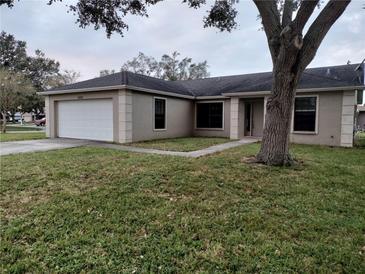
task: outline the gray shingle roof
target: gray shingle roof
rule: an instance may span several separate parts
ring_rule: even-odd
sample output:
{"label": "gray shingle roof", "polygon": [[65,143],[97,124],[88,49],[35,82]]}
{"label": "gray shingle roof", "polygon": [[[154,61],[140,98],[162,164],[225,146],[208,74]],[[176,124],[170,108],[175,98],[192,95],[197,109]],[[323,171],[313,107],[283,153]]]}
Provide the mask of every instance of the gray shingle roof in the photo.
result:
{"label": "gray shingle roof", "polygon": [[[256,73],[232,76],[216,77],[196,80],[176,81],[195,94],[195,96],[212,96],[219,95],[223,93],[248,92],[253,91],[267,91],[271,90],[272,80],[272,72],[266,72],[262,73]],[[326,67],[312,68],[306,69],[302,75],[297,89],[322,88],[342,87],[351,86],[358,86],[364,84],[364,67],[362,66],[360,71],[355,71],[355,68],[360,64],[356,64],[352,65],[347,65]]]}
{"label": "gray shingle roof", "polygon": [[[257,91],[270,91],[272,82],[272,72],[268,72],[208,78],[195,80],[171,81],[167,81],[126,71],[84,81],[49,90],[50,91],[70,90],[77,89],[107,87],[125,85],[132,87],[144,88],[149,89],[174,93],[182,95],[201,96],[214,96],[226,93]],[[310,68],[305,70],[300,80],[298,89],[318,88],[326,88],[355,86],[364,85],[364,64],[356,71],[359,64],[352,65],[332,66],[328,67]]]}

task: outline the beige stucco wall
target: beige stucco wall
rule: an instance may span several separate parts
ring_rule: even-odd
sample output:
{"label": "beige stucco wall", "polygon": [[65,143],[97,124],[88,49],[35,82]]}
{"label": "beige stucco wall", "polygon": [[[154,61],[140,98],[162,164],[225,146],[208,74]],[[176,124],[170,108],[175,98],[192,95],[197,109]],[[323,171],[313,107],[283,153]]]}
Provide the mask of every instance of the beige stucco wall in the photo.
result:
{"label": "beige stucco wall", "polygon": [[[344,129],[349,128],[349,134],[353,133],[351,129],[352,124],[349,126],[343,122],[351,121],[351,117],[347,117],[354,108],[350,103],[346,103],[350,99],[355,95],[355,91],[345,91],[347,92],[340,91],[328,92],[324,91],[319,93],[298,93],[298,96],[308,95],[313,96],[318,96],[318,122],[317,127],[318,129],[316,133],[291,133],[290,137],[290,141],[294,143],[313,144],[336,146],[343,146],[344,138]],[[253,121],[252,136],[262,136],[263,132],[265,110],[264,109],[265,102],[262,98],[258,99],[248,98],[240,98],[240,102],[253,102]],[[243,111],[238,114],[243,117],[244,121],[244,111]],[[344,99],[345,101],[345,105],[346,109],[344,109]],[[240,106],[240,110],[245,108]]]}
{"label": "beige stucco wall", "polygon": [[342,103],[343,91],[337,92],[305,93],[307,94],[300,93],[300,95],[318,95],[318,126],[317,124],[318,131],[315,135],[310,133],[306,134],[301,133],[299,134],[292,133],[290,137],[291,142],[295,143],[308,144],[328,145],[333,146],[340,146],[341,142],[341,127],[342,107]]}
{"label": "beige stucco wall", "polygon": [[[230,137],[230,99],[225,99],[223,100],[200,100],[197,102],[208,102],[206,101],[213,102],[219,102],[223,101],[224,103],[224,117],[223,128],[222,130],[208,129],[197,129],[196,126],[196,119],[194,114],[193,124],[194,128],[193,133],[194,136],[198,136],[217,137]],[[195,104],[194,107],[195,108]],[[195,113],[195,109],[194,110]]]}
{"label": "beige stucco wall", "polygon": [[[137,92],[132,92],[132,115],[133,119],[132,134],[132,138],[133,142],[154,139],[181,137],[191,136],[193,128],[194,106],[194,101],[187,99],[170,97]],[[166,130],[154,130],[154,97],[162,98],[166,99]]]}
{"label": "beige stucco wall", "polygon": [[[121,91],[105,91],[45,96],[45,110],[47,122],[46,129],[46,136],[52,138],[57,137],[57,102],[64,100],[80,100],[103,99],[109,98],[113,100],[113,140],[119,143],[164,138],[169,138],[191,136],[205,136],[230,137],[231,123],[231,99],[207,100],[203,101],[224,101],[224,126],[223,130],[196,129],[195,108],[196,101],[188,99],[163,96],[140,92],[120,90]],[[350,124],[346,122],[351,120],[351,102],[355,92],[338,92],[300,93],[300,95],[318,95],[318,130],[316,134],[302,134],[292,133],[290,137],[292,143],[315,144],[337,146],[343,145],[347,135],[351,134]],[[154,117],[153,113],[154,103],[154,97],[166,98],[166,130],[154,130]],[[253,136],[261,136],[263,127],[264,101],[261,99],[254,104]],[[241,98],[237,107],[239,121],[244,121],[244,98]],[[241,138],[243,127],[238,126],[237,133]]]}

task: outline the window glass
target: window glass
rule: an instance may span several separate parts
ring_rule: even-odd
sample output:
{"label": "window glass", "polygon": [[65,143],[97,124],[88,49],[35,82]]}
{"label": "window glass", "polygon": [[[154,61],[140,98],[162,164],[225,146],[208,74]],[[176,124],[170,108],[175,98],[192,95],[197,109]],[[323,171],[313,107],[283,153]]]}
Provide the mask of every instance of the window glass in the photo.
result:
{"label": "window glass", "polygon": [[294,131],[302,131],[315,132],[316,126],[316,111],[317,97],[297,97],[296,99],[295,97],[294,116]]}
{"label": "window glass", "polygon": [[197,128],[219,128],[219,129],[223,128],[223,104],[222,102],[218,102],[216,103],[197,103],[197,111],[196,116],[197,114],[197,120],[196,122]]}
{"label": "window glass", "polygon": [[166,100],[162,99],[155,98],[155,129],[165,129],[166,127],[166,114]]}

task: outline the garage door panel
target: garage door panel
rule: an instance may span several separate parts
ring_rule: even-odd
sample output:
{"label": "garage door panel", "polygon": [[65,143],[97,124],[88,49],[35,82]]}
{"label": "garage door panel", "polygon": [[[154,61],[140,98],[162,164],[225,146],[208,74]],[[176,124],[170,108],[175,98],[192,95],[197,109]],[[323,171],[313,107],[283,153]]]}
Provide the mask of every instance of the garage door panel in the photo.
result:
{"label": "garage door panel", "polygon": [[83,139],[109,141],[113,141],[113,105],[111,99],[99,99],[95,100],[86,100],[64,101],[60,101],[58,104],[58,137]]}

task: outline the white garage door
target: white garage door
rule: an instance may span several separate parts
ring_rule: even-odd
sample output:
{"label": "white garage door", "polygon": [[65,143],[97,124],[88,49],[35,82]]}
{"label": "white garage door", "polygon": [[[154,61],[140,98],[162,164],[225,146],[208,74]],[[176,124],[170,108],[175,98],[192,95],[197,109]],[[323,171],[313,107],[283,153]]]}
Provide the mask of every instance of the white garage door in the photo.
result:
{"label": "white garage door", "polygon": [[109,141],[113,141],[113,105],[111,99],[97,99],[95,100],[86,100],[60,101],[58,104],[58,136],[61,137],[83,139]]}

